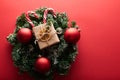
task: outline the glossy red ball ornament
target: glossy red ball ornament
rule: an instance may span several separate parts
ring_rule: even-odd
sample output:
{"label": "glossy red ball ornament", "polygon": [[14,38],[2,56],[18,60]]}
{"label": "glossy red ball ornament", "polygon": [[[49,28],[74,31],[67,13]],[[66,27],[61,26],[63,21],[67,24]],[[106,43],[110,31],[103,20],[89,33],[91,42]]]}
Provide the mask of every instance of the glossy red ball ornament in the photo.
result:
{"label": "glossy red ball ornament", "polygon": [[33,35],[31,30],[28,28],[22,28],[18,31],[17,36],[17,40],[22,43],[26,44],[27,43],[31,41],[29,40],[31,40]]}
{"label": "glossy red ball ornament", "polygon": [[66,29],[66,31],[64,33],[64,38],[67,43],[71,43],[74,44],[78,42],[80,38],[80,30],[76,28],[71,28],[73,27]]}
{"label": "glossy red ball ornament", "polygon": [[48,58],[43,57],[39,57],[36,61],[35,63],[35,67],[36,71],[37,71],[41,73],[45,73],[49,71],[51,66],[51,64]]}

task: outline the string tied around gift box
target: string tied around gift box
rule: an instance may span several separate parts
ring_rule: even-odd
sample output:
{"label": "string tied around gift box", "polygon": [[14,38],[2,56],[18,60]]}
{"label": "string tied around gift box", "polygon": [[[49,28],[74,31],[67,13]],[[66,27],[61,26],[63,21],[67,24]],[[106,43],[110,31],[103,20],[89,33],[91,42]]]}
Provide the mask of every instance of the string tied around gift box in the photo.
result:
{"label": "string tied around gift box", "polygon": [[[39,32],[39,37],[40,35],[39,40],[43,41],[47,41],[50,40],[51,36],[52,37],[49,33],[50,33],[50,29],[49,26],[47,27],[39,27],[41,28]],[[45,9],[43,16],[43,22],[44,24],[47,23],[47,15],[49,11],[51,12],[54,17],[56,17],[56,16],[55,12],[53,8],[49,8]],[[28,11],[26,14],[26,18],[28,22],[32,27],[32,28],[35,27],[35,26],[31,20],[29,16],[29,14],[32,14],[36,17],[34,18],[39,18],[37,14],[33,11]]]}

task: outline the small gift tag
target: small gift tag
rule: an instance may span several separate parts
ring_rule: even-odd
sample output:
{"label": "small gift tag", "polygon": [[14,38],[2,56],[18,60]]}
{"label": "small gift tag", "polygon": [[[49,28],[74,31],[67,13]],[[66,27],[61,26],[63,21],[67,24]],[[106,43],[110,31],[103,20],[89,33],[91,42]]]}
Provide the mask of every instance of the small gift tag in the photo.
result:
{"label": "small gift tag", "polygon": [[50,25],[49,26],[46,22],[46,16],[48,12],[48,11],[52,11],[52,12],[55,18],[55,14],[53,9],[51,8],[47,8],[44,13],[44,17],[43,20],[44,24],[40,24],[40,25],[34,27],[34,24],[32,23],[31,22],[31,21],[27,19],[31,25],[32,27],[33,25],[33,28],[32,29],[36,39],[38,43],[40,49],[43,49],[59,42],[60,42],[59,38],[58,37],[55,29],[51,21]]}

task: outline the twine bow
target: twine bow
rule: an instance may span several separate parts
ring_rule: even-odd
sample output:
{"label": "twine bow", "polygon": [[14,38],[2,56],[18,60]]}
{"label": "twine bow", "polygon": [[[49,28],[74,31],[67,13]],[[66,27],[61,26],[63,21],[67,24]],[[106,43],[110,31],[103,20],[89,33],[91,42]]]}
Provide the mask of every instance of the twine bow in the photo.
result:
{"label": "twine bow", "polygon": [[39,32],[38,33],[40,42],[41,41],[49,41],[51,38],[52,37],[50,33],[51,31],[49,27],[50,26],[46,27],[39,27],[41,28]]}

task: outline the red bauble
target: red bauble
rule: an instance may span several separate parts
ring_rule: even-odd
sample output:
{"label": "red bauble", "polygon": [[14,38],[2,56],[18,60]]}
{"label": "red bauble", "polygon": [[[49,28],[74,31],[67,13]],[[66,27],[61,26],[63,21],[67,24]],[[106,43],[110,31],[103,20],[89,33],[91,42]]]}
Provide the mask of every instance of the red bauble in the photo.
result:
{"label": "red bauble", "polygon": [[43,73],[45,73],[49,71],[51,66],[51,64],[48,58],[43,57],[39,57],[36,61],[35,64],[35,68],[38,72]]}
{"label": "red bauble", "polygon": [[70,28],[66,29],[66,30],[64,34],[64,38],[67,43],[71,43],[74,44],[78,42],[80,38],[80,31],[76,28]]}
{"label": "red bauble", "polygon": [[26,44],[27,43],[31,40],[33,35],[32,36],[32,31],[28,28],[22,28],[18,31],[17,36],[17,38],[19,42]]}

